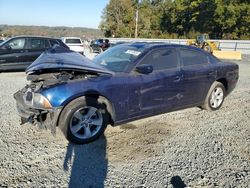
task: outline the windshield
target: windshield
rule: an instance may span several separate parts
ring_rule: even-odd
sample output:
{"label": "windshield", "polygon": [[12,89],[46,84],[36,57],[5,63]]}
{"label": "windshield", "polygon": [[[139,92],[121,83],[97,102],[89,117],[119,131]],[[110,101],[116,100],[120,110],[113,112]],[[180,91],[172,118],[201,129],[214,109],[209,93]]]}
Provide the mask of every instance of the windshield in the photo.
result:
{"label": "windshield", "polygon": [[128,65],[136,59],[142,53],[145,48],[141,46],[136,46],[118,45],[120,46],[116,46],[109,49],[103,53],[95,57],[93,60],[94,63],[100,65],[105,68],[114,72],[123,72],[127,69]]}

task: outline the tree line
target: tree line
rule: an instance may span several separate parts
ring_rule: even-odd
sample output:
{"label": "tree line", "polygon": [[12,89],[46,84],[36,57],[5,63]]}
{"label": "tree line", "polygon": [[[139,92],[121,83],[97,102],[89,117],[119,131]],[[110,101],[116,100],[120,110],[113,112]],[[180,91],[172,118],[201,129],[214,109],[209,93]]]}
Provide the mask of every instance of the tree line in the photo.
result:
{"label": "tree line", "polygon": [[98,29],[85,28],[81,27],[63,27],[65,26],[58,27],[38,26],[30,26],[10,25],[0,25],[0,34],[6,36],[4,37],[9,37],[21,35],[30,35],[47,36],[60,38],[61,37],[70,36],[79,37],[83,38],[90,39],[101,37],[103,37],[103,36],[102,32]]}
{"label": "tree line", "polygon": [[103,9],[102,18],[99,28],[104,32],[105,37],[135,37],[136,17],[136,10],[138,10],[138,37],[143,38],[194,38],[197,34],[206,33],[210,35],[210,38],[217,39],[250,39],[250,0],[139,0],[110,0],[106,7]]}

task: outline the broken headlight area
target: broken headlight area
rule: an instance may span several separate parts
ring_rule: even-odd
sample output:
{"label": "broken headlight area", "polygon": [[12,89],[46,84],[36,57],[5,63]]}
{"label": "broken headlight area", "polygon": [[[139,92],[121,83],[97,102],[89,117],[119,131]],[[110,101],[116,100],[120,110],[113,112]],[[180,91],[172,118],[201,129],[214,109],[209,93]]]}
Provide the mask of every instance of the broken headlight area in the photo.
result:
{"label": "broken headlight area", "polygon": [[53,134],[55,134],[56,130],[56,126],[58,117],[60,113],[61,109],[60,107],[54,108],[52,108],[49,102],[45,97],[40,94],[36,93],[32,93],[29,88],[26,87],[21,90],[20,90],[14,94],[14,98],[16,99],[16,105],[18,112],[18,113],[21,118],[21,124],[28,123],[35,124],[33,125],[38,125],[39,128],[44,129],[50,129]]}

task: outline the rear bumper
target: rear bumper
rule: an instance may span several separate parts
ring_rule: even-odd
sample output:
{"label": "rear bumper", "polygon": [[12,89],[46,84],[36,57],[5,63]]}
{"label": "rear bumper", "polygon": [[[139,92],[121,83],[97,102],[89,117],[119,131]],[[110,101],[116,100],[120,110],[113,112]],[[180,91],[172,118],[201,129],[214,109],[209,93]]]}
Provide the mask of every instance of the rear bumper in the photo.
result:
{"label": "rear bumper", "polygon": [[228,87],[227,94],[231,93],[234,89],[236,86],[239,79],[239,67],[240,66],[236,65],[237,68],[235,70],[231,71],[228,72],[226,76],[228,83]]}
{"label": "rear bumper", "polygon": [[31,107],[28,105],[26,100],[27,96],[27,89],[25,88],[21,90],[20,90],[14,94],[14,97],[16,101],[16,106],[18,114],[21,118],[21,124],[27,123],[36,124],[40,127],[39,128],[47,129],[51,129],[51,133],[55,133],[58,118],[60,114],[62,108],[61,107],[48,110],[35,109]]}

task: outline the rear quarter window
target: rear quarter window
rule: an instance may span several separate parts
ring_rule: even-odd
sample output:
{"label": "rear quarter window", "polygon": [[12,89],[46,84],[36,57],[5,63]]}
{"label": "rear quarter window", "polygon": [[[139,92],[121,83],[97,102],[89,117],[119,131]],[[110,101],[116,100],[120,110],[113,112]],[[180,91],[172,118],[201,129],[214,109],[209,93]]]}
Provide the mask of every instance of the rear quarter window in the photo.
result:
{"label": "rear quarter window", "polygon": [[220,63],[221,62],[218,58],[213,55],[211,55],[209,56],[210,62],[215,63]]}
{"label": "rear quarter window", "polygon": [[200,65],[204,65],[209,63],[209,59],[207,55],[203,53],[198,51],[185,49],[181,49],[180,51],[180,55],[183,67],[184,66]]}
{"label": "rear quarter window", "polygon": [[50,39],[49,41],[52,48],[55,44],[60,45],[58,41],[53,39]]}

